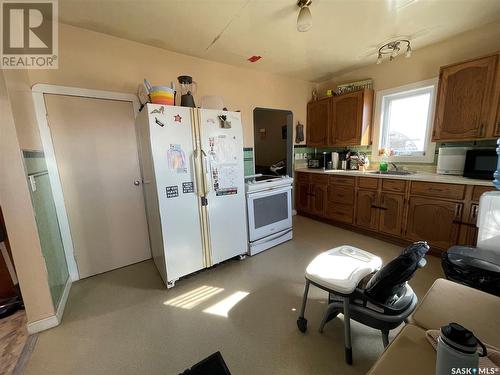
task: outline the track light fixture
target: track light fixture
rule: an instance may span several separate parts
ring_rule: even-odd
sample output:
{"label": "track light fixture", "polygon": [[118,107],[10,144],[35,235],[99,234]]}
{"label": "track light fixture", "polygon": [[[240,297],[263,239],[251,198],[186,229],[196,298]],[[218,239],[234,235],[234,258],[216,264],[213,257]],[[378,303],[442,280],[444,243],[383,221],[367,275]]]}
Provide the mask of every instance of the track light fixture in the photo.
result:
{"label": "track light fixture", "polygon": [[383,57],[389,55],[389,61],[393,61],[400,53],[402,49],[405,49],[405,57],[407,58],[411,57],[412,51],[409,39],[397,39],[384,44],[379,48],[378,53],[376,64],[381,64],[383,61]]}

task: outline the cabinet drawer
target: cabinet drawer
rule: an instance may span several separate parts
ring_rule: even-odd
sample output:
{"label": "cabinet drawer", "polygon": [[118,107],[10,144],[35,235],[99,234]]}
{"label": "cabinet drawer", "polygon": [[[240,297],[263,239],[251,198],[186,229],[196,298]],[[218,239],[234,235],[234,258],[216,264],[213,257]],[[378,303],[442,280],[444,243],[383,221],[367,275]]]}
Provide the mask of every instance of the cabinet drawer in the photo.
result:
{"label": "cabinet drawer", "polygon": [[424,182],[412,182],[411,189],[411,194],[418,195],[437,197],[452,199],[457,200],[462,200],[464,197],[465,189],[465,185]]}
{"label": "cabinet drawer", "polygon": [[354,177],[346,176],[330,176],[329,181],[330,184],[342,185],[347,186],[354,186],[355,180],[355,178]]}
{"label": "cabinet drawer", "polygon": [[310,175],[312,174],[305,172],[300,172],[296,174],[296,180],[300,182],[309,182],[310,180]]}
{"label": "cabinet drawer", "polygon": [[335,185],[330,185],[328,188],[328,203],[339,203],[348,205],[352,205],[354,202],[354,189],[343,186]]}
{"label": "cabinet drawer", "polygon": [[472,201],[477,202],[479,201],[481,195],[486,192],[495,190],[494,187],[482,186],[474,186],[472,198]]}
{"label": "cabinet drawer", "polygon": [[353,223],[353,206],[344,204],[334,203],[329,203],[327,207],[327,217],[334,220],[346,223]]}
{"label": "cabinet drawer", "polygon": [[359,177],[358,182],[358,187],[360,188],[376,190],[378,188],[379,184],[379,180],[378,178],[364,177]]}
{"label": "cabinet drawer", "polygon": [[311,182],[321,184],[327,184],[328,182],[328,175],[318,174],[311,174]]}
{"label": "cabinet drawer", "polygon": [[406,181],[402,180],[387,179],[383,179],[382,182],[382,190],[385,191],[395,192],[399,192],[403,193],[405,191],[406,185]]}

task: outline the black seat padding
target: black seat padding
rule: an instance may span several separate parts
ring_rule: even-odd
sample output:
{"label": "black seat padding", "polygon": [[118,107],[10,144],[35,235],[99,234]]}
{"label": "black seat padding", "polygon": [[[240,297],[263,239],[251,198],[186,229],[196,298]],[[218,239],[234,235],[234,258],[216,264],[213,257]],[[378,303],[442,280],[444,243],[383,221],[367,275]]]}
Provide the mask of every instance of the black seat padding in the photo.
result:
{"label": "black seat padding", "polygon": [[420,241],[412,244],[403,250],[399,256],[388,263],[373,275],[366,285],[364,293],[370,302],[377,304],[394,311],[399,311],[405,308],[410,304],[413,297],[413,292],[409,296],[406,289],[407,283],[413,276],[417,270],[425,265],[425,256],[430,249],[426,242]]}

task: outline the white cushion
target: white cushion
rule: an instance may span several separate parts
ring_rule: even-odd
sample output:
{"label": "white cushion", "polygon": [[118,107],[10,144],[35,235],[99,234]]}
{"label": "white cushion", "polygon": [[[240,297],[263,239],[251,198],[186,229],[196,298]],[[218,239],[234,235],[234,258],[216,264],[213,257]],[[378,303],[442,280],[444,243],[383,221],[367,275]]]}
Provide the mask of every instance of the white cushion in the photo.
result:
{"label": "white cushion", "polygon": [[380,268],[382,264],[381,258],[363,250],[348,245],[344,245],[324,252],[317,256],[308,266],[305,273],[306,278],[313,282],[326,288],[343,294],[351,294],[355,289],[358,284],[364,277]]}

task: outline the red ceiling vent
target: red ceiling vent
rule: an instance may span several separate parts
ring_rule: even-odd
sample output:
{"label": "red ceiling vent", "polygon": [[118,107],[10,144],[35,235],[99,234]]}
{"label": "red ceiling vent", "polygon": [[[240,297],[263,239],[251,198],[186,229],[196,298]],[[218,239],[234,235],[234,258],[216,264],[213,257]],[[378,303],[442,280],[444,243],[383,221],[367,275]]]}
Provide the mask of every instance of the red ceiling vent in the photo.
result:
{"label": "red ceiling vent", "polygon": [[262,58],[262,56],[254,55],[250,57],[247,60],[252,63],[256,62]]}

